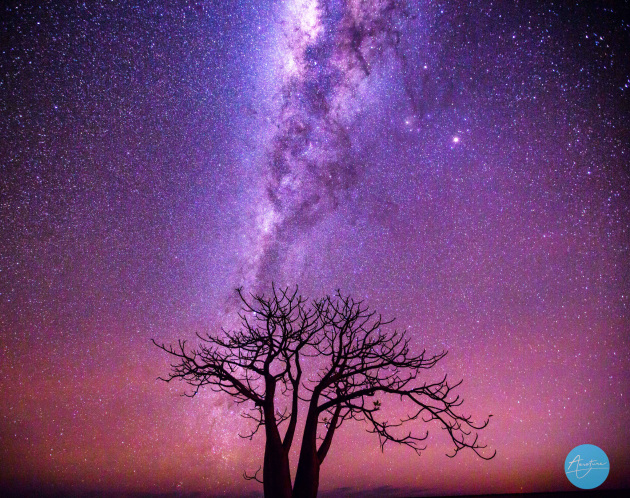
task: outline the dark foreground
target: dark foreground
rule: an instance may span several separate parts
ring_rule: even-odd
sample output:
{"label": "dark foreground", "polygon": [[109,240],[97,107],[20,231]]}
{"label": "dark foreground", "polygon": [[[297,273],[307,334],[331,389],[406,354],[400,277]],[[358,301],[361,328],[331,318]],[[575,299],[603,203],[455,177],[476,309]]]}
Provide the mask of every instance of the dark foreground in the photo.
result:
{"label": "dark foreground", "polygon": [[[396,493],[389,489],[380,488],[375,490],[361,491],[346,489],[335,490],[319,493],[321,498],[432,498],[445,498],[452,496],[459,498],[550,498],[554,497],[565,498],[582,498],[591,496],[605,498],[628,497],[629,490],[580,490],[568,492],[558,492],[519,494],[458,495],[436,495],[429,493],[410,496]],[[229,495],[197,492],[191,493],[168,492],[162,493],[154,493],[99,491],[93,490],[89,491],[63,490],[30,490],[4,489],[0,488],[0,496],[14,498],[64,498],[68,497],[73,498],[192,498],[216,498],[220,497],[227,498],[237,497],[250,498],[262,498],[262,493],[253,493],[245,495]]]}
{"label": "dark foreground", "polygon": [[[605,498],[627,497],[630,492],[630,490],[601,490],[596,489],[592,490],[582,490],[567,492],[532,493],[528,494],[503,494],[481,495],[462,495],[457,498],[550,498],[554,497],[565,498],[581,498],[589,496],[595,496]],[[420,498],[418,497],[408,497],[411,498]]]}

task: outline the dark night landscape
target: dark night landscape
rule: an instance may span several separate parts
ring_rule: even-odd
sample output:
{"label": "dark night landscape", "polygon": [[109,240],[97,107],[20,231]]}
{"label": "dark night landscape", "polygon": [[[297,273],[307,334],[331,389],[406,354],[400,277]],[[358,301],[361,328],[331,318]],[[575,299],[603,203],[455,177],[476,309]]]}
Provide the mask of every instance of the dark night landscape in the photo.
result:
{"label": "dark night landscape", "polygon": [[[625,495],[630,487],[630,5],[626,2],[363,0],[93,1],[4,2],[0,15],[0,496],[353,498],[528,495],[533,498]],[[593,444],[605,452],[607,462],[590,459],[590,470],[609,473],[597,489],[578,489],[567,465],[572,449]]]}

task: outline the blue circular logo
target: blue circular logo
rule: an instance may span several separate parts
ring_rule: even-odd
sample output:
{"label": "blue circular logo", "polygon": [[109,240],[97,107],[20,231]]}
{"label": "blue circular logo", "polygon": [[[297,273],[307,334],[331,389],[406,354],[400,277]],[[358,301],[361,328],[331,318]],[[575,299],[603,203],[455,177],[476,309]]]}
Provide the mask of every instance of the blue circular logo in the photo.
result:
{"label": "blue circular logo", "polygon": [[565,461],[565,472],[570,482],[577,487],[584,489],[592,489],[597,487],[605,481],[609,473],[610,467],[608,458],[604,451],[595,445],[587,444],[583,444],[573,449],[568,455]]}

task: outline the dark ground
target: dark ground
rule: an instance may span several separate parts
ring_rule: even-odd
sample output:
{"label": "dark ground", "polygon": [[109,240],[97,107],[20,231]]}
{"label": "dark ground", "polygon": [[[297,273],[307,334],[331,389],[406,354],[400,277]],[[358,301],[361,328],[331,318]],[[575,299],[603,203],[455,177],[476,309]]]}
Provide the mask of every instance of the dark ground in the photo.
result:
{"label": "dark ground", "polygon": [[[0,489],[0,497],[31,498],[39,497],[46,498],[95,498],[99,497],[112,498],[212,498],[220,496],[230,498],[225,495],[198,493],[152,493],[116,492],[57,490],[53,491],[35,490]],[[468,495],[456,495],[460,498],[550,498],[554,497],[567,498],[581,498],[591,496],[605,498],[626,498],[629,494],[629,490],[579,490],[568,492],[562,492],[510,494]],[[378,490],[365,492],[351,491],[345,492],[330,492],[319,494],[324,498],[333,496],[337,497],[360,498],[378,498]],[[262,497],[262,493],[247,495],[247,498]],[[426,497],[432,495],[418,495],[410,498]],[[432,498],[446,498],[446,496],[442,497],[433,495]],[[379,496],[394,496],[386,493]]]}

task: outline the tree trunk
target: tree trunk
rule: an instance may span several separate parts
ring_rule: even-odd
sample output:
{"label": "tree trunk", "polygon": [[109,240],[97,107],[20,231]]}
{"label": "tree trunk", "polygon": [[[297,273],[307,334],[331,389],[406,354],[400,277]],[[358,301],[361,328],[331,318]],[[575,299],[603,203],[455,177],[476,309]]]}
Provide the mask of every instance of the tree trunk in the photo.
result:
{"label": "tree trunk", "polygon": [[269,397],[263,409],[264,413],[266,440],[263,470],[263,489],[265,498],[291,498],[292,492],[288,453],[283,446],[276,422],[274,411],[275,409],[273,399],[275,392],[275,383],[268,379],[267,384],[267,393]]}
{"label": "tree trunk", "polygon": [[293,498],[316,498],[318,491],[320,467],[320,461],[317,452],[317,425],[318,420],[317,407],[317,403],[312,400],[305,424],[304,432],[300,454],[293,491]]}
{"label": "tree trunk", "polygon": [[[288,454],[283,447],[279,435],[275,438],[268,433],[265,448],[263,472],[263,486],[265,498],[291,498],[291,483]],[[276,427],[276,433],[278,432]]]}

